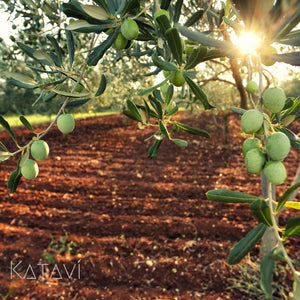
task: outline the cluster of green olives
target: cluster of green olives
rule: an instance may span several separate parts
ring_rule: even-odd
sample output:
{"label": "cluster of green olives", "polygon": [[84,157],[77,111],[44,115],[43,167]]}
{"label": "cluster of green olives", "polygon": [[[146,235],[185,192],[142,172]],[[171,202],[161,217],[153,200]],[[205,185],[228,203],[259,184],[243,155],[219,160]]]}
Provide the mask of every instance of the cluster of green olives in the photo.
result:
{"label": "cluster of green olives", "polygon": [[[287,177],[287,170],[282,162],[286,157],[289,154],[291,145],[288,137],[283,132],[270,132],[271,128],[270,120],[268,115],[258,110],[250,109],[243,114],[241,120],[241,127],[244,132],[248,134],[256,134],[260,135],[264,133],[263,126],[267,129],[267,136],[263,146],[261,139],[254,137],[246,139],[243,144],[242,149],[243,154],[245,157],[245,166],[250,173],[257,174],[261,173],[263,171],[268,181],[276,185],[283,184]],[[276,87],[266,89],[262,96],[262,100],[264,108],[273,113],[278,113],[283,109],[286,97],[284,91],[281,89]],[[251,83],[253,90],[255,86]]]}
{"label": "cluster of green olives", "polygon": [[133,40],[137,38],[139,33],[139,28],[137,22],[130,18],[127,18],[122,22],[120,30],[114,42],[114,46],[116,50],[121,50],[125,49],[128,43],[128,41]]}
{"label": "cluster of green olives", "polygon": [[[49,153],[49,147],[46,141],[37,139],[32,142],[30,148],[30,152],[33,159],[26,159],[26,160],[21,167],[21,173],[24,178],[31,180],[37,177],[39,172],[39,168],[36,161],[43,161],[48,157]],[[63,114],[58,117],[57,122],[57,127],[63,134],[67,134],[73,131],[75,127],[75,121],[73,117],[69,114]]]}

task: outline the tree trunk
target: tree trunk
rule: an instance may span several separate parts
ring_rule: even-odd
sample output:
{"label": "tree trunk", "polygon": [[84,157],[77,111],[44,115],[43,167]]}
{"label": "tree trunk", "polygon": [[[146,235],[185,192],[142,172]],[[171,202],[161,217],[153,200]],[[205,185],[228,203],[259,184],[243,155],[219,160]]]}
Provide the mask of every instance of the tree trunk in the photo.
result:
{"label": "tree trunk", "polygon": [[[247,109],[247,96],[244,85],[243,84],[238,63],[238,60],[235,58],[230,58],[230,66],[234,80],[235,80],[236,86],[240,95],[240,108]],[[230,36],[226,30],[222,30],[222,32],[224,40],[231,42]]]}
{"label": "tree trunk", "polygon": [[[261,260],[274,248],[277,242],[274,232],[273,228],[267,227],[267,229],[262,239],[261,243],[260,256]],[[263,172],[261,175],[261,183],[262,197],[266,199],[269,198],[269,188],[267,180]],[[276,198],[276,190],[275,185],[272,184],[272,198],[275,202]]]}
{"label": "tree trunk", "polygon": [[238,64],[237,59],[233,58],[230,60],[231,69],[233,77],[236,83],[237,88],[240,95],[240,107],[244,109],[247,109],[247,96],[245,90],[240,73]]}

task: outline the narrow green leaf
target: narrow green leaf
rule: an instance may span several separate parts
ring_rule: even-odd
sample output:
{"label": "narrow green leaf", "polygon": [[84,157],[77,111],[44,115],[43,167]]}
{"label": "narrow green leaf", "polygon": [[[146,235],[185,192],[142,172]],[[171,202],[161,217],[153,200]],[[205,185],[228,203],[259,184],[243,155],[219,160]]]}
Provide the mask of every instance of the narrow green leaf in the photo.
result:
{"label": "narrow green leaf", "polygon": [[45,94],[44,90],[42,90],[40,95],[39,96],[34,102],[32,105],[33,106],[34,106],[40,102],[43,98],[44,96],[44,92]]}
{"label": "narrow green leaf", "polygon": [[173,142],[178,146],[182,148],[186,148],[188,146],[188,142],[184,140],[178,139],[171,139],[172,143]]}
{"label": "narrow green leaf", "polygon": [[145,100],[144,98],[144,109],[146,113],[146,120],[148,124],[151,114],[151,110],[148,104]]}
{"label": "narrow green leaf", "polygon": [[[285,106],[284,106],[282,115],[280,115],[280,119],[282,120],[292,115],[296,115],[299,114],[300,110],[300,96],[293,100],[290,98],[288,98],[285,102]],[[295,119],[296,121],[296,118]]]}
{"label": "narrow green leaf", "polygon": [[54,66],[55,65],[54,61],[50,55],[40,50],[38,50],[33,53],[33,57],[37,60],[42,63],[50,66]]}
{"label": "narrow green leaf", "polygon": [[289,53],[286,53],[273,55],[274,59],[279,62],[284,62],[284,63],[296,66],[300,66],[300,52],[293,52]]}
{"label": "narrow green leaf", "polygon": [[266,200],[262,199],[258,199],[256,200],[250,204],[250,208],[259,221],[270,227],[272,227],[272,223],[269,206]]}
{"label": "narrow green leaf", "polygon": [[9,151],[5,145],[0,141],[0,148],[6,152],[10,152]]}
{"label": "narrow green leaf", "polygon": [[176,104],[175,106],[164,115],[169,116],[176,114],[178,112],[179,108]]}
{"label": "narrow green leaf", "polygon": [[91,24],[85,20],[76,20],[69,24],[66,28],[67,30],[72,31],[84,33],[89,33],[94,32],[99,34],[100,33],[108,29],[108,22],[104,24]]}
{"label": "narrow green leaf", "polygon": [[254,247],[257,243],[262,237],[266,230],[267,226],[264,224],[259,224],[258,226],[253,229],[230,250],[230,253],[227,260],[228,264],[232,265],[240,262]]}
{"label": "narrow green leaf", "polygon": [[179,22],[181,12],[183,1],[184,0],[177,0],[175,5],[174,14],[173,20],[175,24]]}
{"label": "narrow green leaf", "polygon": [[150,95],[148,97],[152,107],[154,108],[158,115],[158,118],[161,119],[162,119],[163,114],[162,103],[159,101],[154,97]]}
{"label": "narrow green leaf", "polygon": [[300,236],[300,217],[292,217],[287,220],[286,228],[285,228],[283,236],[283,239],[286,240],[291,236],[295,235],[296,236]]}
{"label": "narrow green leaf", "polygon": [[300,202],[294,202],[290,201],[292,202],[286,202],[284,206],[286,207],[293,208],[293,209],[300,210]]}
{"label": "narrow green leaf", "polygon": [[40,86],[46,87],[47,86],[54,86],[62,83],[68,79],[68,77],[66,76],[58,80],[46,83],[44,83]]}
{"label": "narrow green leaf", "polygon": [[214,201],[226,203],[253,203],[256,199],[262,199],[258,197],[253,195],[247,194],[240,192],[233,191],[225,189],[218,189],[216,190],[211,190],[206,193],[207,198]]}
{"label": "narrow green leaf", "polygon": [[29,122],[26,118],[25,116],[20,116],[19,118],[23,125],[28,129],[33,132],[34,132],[34,130],[30,123]]}
{"label": "narrow green leaf", "polygon": [[29,76],[18,73],[11,72],[7,72],[6,71],[5,76],[11,79],[10,80],[11,83],[20,87],[31,89],[29,88],[36,88],[38,87],[38,83],[33,79],[30,77]]}
{"label": "narrow green leaf", "polygon": [[158,151],[160,146],[163,141],[163,137],[162,139],[156,139],[152,145],[150,147],[148,151],[148,158],[153,159],[157,158],[158,154]]}
{"label": "narrow green leaf", "polygon": [[89,56],[88,58],[88,62],[87,62],[89,66],[96,66],[99,60],[103,57],[107,50],[111,47],[119,32],[119,30],[114,30],[112,34],[110,34],[106,40],[97,47],[94,50]]}
{"label": "narrow green leaf", "polygon": [[17,169],[13,171],[9,177],[8,181],[7,186],[11,193],[14,193],[16,190],[18,185],[21,178],[22,177],[20,168],[18,167]]}
{"label": "narrow green leaf", "polygon": [[0,151],[0,163],[10,158],[12,155],[10,152],[8,152],[4,151],[6,152]]}
{"label": "narrow green leaf", "polygon": [[[211,27],[219,27],[219,25],[220,25],[222,21],[222,17],[224,16],[220,15],[213,10],[214,9],[208,9],[210,10],[206,11],[207,19]],[[222,14],[222,11],[221,12]]]}
{"label": "narrow green leaf", "polygon": [[167,90],[165,98],[165,102],[168,106],[169,105],[172,99],[174,91],[174,87],[173,85],[169,85],[167,89]]}
{"label": "narrow green leaf", "polygon": [[154,53],[151,58],[155,66],[159,67],[161,69],[168,71],[175,71],[179,68],[173,64],[169,62],[167,62],[158,57],[157,52],[154,52]]}
{"label": "narrow green leaf", "polygon": [[170,28],[166,30],[165,35],[170,49],[174,58],[180,66],[182,63],[182,55],[183,51],[182,46],[181,39],[177,28]]}
{"label": "narrow green leaf", "polygon": [[88,96],[89,94],[89,92],[88,91],[78,92],[80,93],[72,92],[74,93],[66,91],[65,91],[54,89],[52,91],[57,94],[68,97],[78,98],[82,98]]}
{"label": "narrow green leaf", "polygon": [[107,1],[105,0],[94,0],[95,4],[96,3],[101,7],[108,13],[110,13],[110,10],[107,4]]}
{"label": "narrow green leaf", "polygon": [[227,19],[229,18],[223,16],[223,18],[222,18],[225,23],[231,27],[237,32],[242,32],[244,29],[242,25],[241,27],[240,23],[237,23],[237,22],[230,19]]}
{"label": "narrow green leaf", "polygon": [[207,52],[207,48],[205,46],[201,46],[199,47],[194,49],[189,57],[184,69],[187,70],[191,69],[195,67],[201,62],[202,62]]}
{"label": "narrow green leaf", "polygon": [[278,132],[282,132],[286,134],[290,141],[291,145],[294,149],[300,149],[300,138],[290,130],[286,128],[281,128],[274,126],[273,128]]}
{"label": "narrow green leaf", "polygon": [[109,16],[106,11],[102,8],[96,5],[82,4],[81,7],[85,12],[86,13],[93,18],[99,20],[106,20],[110,17]]}
{"label": "narrow green leaf", "polygon": [[52,91],[51,90],[48,94],[43,97],[43,101],[46,102],[47,102],[53,99],[57,96],[57,93],[56,93]]}
{"label": "narrow green leaf", "polygon": [[144,90],[138,90],[137,94],[140,96],[146,95],[152,92],[162,86],[171,78],[172,74],[170,74],[167,78],[158,84],[154,86]]}
{"label": "narrow green leaf", "polygon": [[134,118],[140,122],[142,122],[142,118],[139,112],[137,107],[132,101],[128,99],[127,102],[127,106],[130,112],[131,110],[132,114],[136,117]]}
{"label": "narrow green leaf", "polygon": [[271,259],[269,257],[273,250],[270,251],[263,259],[261,262],[260,267],[260,275],[261,273],[260,285],[261,287],[268,299],[272,299],[273,298],[272,291],[272,279],[275,265],[275,261]]}
{"label": "narrow green leaf", "polygon": [[294,192],[298,189],[300,188],[300,182],[293,185],[285,191],[283,195],[278,199],[278,202],[276,206],[275,213],[278,213],[286,203]]}
{"label": "narrow green leaf", "polygon": [[214,106],[213,106],[209,103],[206,95],[199,86],[195,83],[194,82],[186,73],[187,72],[183,72],[184,77],[187,83],[196,97],[198,99],[201,101],[205,109],[206,110],[214,108]]}
{"label": "narrow green leaf", "polygon": [[136,118],[135,114],[131,111],[129,110],[125,110],[121,113],[123,114],[129,118],[136,121],[140,122],[140,120]]}
{"label": "narrow green leaf", "polygon": [[127,13],[133,10],[136,11],[134,10],[140,11],[140,1],[138,0],[133,0],[123,1],[119,0],[117,7],[118,9],[116,13],[116,15],[119,14],[122,16],[123,16]]}
{"label": "narrow green leaf", "polygon": [[211,47],[220,48],[224,51],[228,52],[230,54],[234,55],[237,50],[235,46],[229,42],[220,40],[217,40],[208,36],[207,34],[199,32],[193,31],[184,26],[177,26],[178,30],[179,28],[180,33],[192,40],[197,42],[203,45]]}
{"label": "narrow green leaf", "polygon": [[29,65],[28,66],[30,69],[39,73],[52,74],[57,74],[61,72],[54,70],[53,71],[51,70],[47,70],[36,67]]}
{"label": "narrow green leaf", "polygon": [[232,106],[232,107],[229,108],[235,113],[241,116],[246,112],[246,110],[241,108]]}
{"label": "narrow green leaf", "polygon": [[29,148],[27,148],[26,152],[21,156],[18,162],[18,167],[19,167],[21,168],[25,163],[28,159],[30,154]]}
{"label": "narrow green leaf", "polygon": [[281,248],[282,247],[275,246],[270,252],[268,255],[269,257],[269,259],[271,259],[275,261],[284,261],[285,259],[284,253],[283,252]]}
{"label": "narrow green leaf", "polygon": [[83,105],[92,99],[90,98],[85,98],[87,99],[82,99],[70,101],[67,103],[66,108],[75,108]]}
{"label": "narrow green leaf", "polygon": [[181,131],[187,132],[191,134],[202,136],[208,138],[210,138],[210,134],[204,130],[184,124],[178,122],[174,122]]}
{"label": "narrow green leaf", "polygon": [[68,51],[69,57],[69,65],[71,69],[74,61],[75,48],[73,35],[71,31],[66,29],[66,25],[65,27],[65,31],[67,40]]}
{"label": "narrow green leaf", "polygon": [[295,30],[291,32],[282,39],[278,41],[278,42],[282,44],[286,44],[292,46],[299,47],[300,45],[300,30]]}
{"label": "narrow green leaf", "polygon": [[17,141],[15,135],[11,129],[9,124],[0,114],[0,124],[9,134],[15,143],[17,144]]}
{"label": "narrow green leaf", "polygon": [[169,8],[171,1],[172,0],[161,0],[160,8],[166,10]]}
{"label": "narrow green leaf", "polygon": [[111,1],[106,1],[107,3],[107,5],[111,14],[114,15],[117,9],[116,4],[115,6],[114,0],[109,0]]}
{"label": "narrow green leaf", "polygon": [[[294,104],[294,102],[293,98],[289,97],[288,97],[285,102],[284,107],[282,110],[282,111],[287,110],[289,110]],[[299,102],[300,98],[300,97],[298,97],[295,101],[298,100]],[[286,113],[285,111],[284,113]]]}
{"label": "narrow green leaf", "polygon": [[160,30],[161,30],[162,34],[166,34],[164,33],[170,28],[171,28],[170,22],[167,16],[166,15],[162,15],[156,18],[156,22],[159,26]]}
{"label": "narrow green leaf", "polygon": [[52,45],[54,49],[59,61],[59,65],[62,66],[63,62],[63,52],[59,45],[57,41],[52,35],[48,34],[45,36],[48,38]]}
{"label": "narrow green leaf", "polygon": [[163,120],[159,120],[159,128],[162,134],[163,135],[168,138],[170,138],[169,133],[165,125],[162,121]]}
{"label": "narrow green leaf", "polygon": [[184,24],[184,26],[189,27],[193,25],[203,17],[204,11],[205,10],[201,9],[199,10],[192,14],[192,15]]}
{"label": "narrow green leaf", "polygon": [[283,22],[280,22],[279,26],[277,26],[276,31],[271,39],[272,40],[279,40],[283,38],[293,30],[293,28],[297,26],[299,24],[300,18],[299,7],[299,3],[300,2],[296,1],[295,2],[298,7],[292,8],[294,7],[289,7],[289,9],[290,13],[284,18],[283,17]]}
{"label": "narrow green leaf", "polygon": [[107,81],[105,76],[106,75],[102,74],[99,86],[97,91],[95,95],[96,97],[102,95],[104,92],[106,88]]}
{"label": "narrow green leaf", "polygon": [[[141,105],[137,105],[138,109],[143,110],[146,114],[146,120],[149,113],[149,117],[150,117],[150,116],[155,118],[158,119],[160,118],[156,112],[150,108],[148,104],[145,100],[144,98],[144,102],[145,106]],[[148,119],[149,122],[149,118]]]}
{"label": "narrow green leaf", "polygon": [[18,47],[26,54],[30,57],[34,59],[33,53],[37,50],[20,42],[17,42]]}
{"label": "narrow green leaf", "polygon": [[[62,5],[62,9],[66,16],[71,17],[78,19],[83,19],[87,21],[92,24],[101,24],[101,22],[106,22],[106,20],[102,21],[103,20],[96,19],[88,14],[81,6],[82,4],[77,1],[73,0],[72,0],[67,3],[63,3]],[[104,5],[105,3],[106,8],[104,7],[103,7],[105,10],[109,15],[111,14],[109,10],[109,8],[107,12],[106,10],[107,7],[106,2],[107,1],[103,0]],[[96,4],[99,4],[102,8],[102,5],[98,3]],[[100,0],[96,1],[98,2]]]}

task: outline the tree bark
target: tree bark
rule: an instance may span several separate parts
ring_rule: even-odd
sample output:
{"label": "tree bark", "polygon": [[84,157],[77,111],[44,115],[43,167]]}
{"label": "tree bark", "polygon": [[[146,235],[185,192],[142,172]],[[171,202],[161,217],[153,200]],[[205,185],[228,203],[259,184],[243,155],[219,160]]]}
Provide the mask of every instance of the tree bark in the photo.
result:
{"label": "tree bark", "polygon": [[[234,80],[235,80],[236,86],[240,95],[240,108],[247,109],[247,96],[244,85],[243,84],[238,63],[238,59],[236,58],[231,58],[229,59],[230,63],[230,66]],[[231,42],[230,36],[226,30],[222,30],[222,32],[224,40]]]}
{"label": "tree bark", "polygon": [[[260,256],[261,260],[274,248],[277,242],[274,232],[273,228],[269,227],[267,227],[266,231],[261,241]],[[267,180],[263,172],[261,175],[261,185],[262,197],[266,199],[269,198],[269,189]],[[276,198],[276,190],[275,185],[272,184],[272,198],[275,202]]]}

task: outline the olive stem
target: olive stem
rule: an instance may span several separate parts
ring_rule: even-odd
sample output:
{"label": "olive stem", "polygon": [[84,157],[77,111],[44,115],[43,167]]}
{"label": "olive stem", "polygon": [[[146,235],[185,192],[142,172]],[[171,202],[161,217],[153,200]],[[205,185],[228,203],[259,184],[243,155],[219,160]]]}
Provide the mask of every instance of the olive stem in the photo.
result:
{"label": "olive stem", "polygon": [[283,240],[279,234],[279,231],[281,231],[278,227],[276,218],[275,214],[273,210],[272,188],[272,185],[269,181],[268,183],[269,197],[268,201],[269,203],[270,216],[271,214],[272,227],[274,231],[275,236],[278,243],[278,247],[280,251],[283,255],[286,261],[294,275],[294,276],[298,276],[295,268],[293,264],[291,259],[287,253],[283,243]]}

